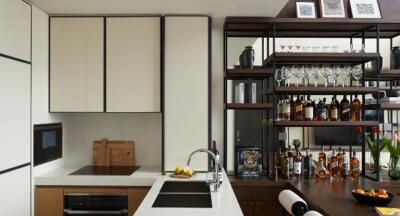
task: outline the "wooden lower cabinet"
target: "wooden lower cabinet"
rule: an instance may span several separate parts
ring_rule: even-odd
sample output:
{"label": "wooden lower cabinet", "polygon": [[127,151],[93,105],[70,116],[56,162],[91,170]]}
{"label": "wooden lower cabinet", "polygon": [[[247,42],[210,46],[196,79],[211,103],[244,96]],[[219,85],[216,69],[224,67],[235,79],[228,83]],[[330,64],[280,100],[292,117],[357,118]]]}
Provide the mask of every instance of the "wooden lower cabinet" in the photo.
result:
{"label": "wooden lower cabinet", "polygon": [[128,211],[129,215],[133,215],[147,194],[151,187],[36,187],[34,191],[35,195],[34,204],[34,216],[62,216],[64,207],[64,193],[82,193],[115,194],[128,194]]}
{"label": "wooden lower cabinet", "polygon": [[280,187],[250,186],[234,186],[233,184],[233,189],[241,207],[244,216],[263,216],[267,215],[274,216],[280,216],[284,215],[283,209],[279,203],[278,198],[280,191],[284,190],[284,187]]}

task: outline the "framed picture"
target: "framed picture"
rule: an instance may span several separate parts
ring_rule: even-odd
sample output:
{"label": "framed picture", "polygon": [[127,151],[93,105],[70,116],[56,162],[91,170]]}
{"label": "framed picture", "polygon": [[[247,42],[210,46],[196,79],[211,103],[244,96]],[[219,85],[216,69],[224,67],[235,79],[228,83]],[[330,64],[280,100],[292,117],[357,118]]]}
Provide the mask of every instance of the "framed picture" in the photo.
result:
{"label": "framed picture", "polygon": [[297,18],[316,18],[316,14],[315,3],[313,2],[296,2],[296,6]]}
{"label": "framed picture", "polygon": [[262,155],[261,150],[260,148],[248,147],[239,147],[236,149],[237,159],[236,172],[237,176],[242,177],[257,177],[261,176],[262,172]]}
{"label": "framed picture", "polygon": [[353,18],[382,18],[378,2],[377,0],[350,0],[350,4]]}
{"label": "framed picture", "polygon": [[345,3],[344,0],[319,0],[320,12],[322,18],[346,18],[347,16],[347,7],[345,7]]}

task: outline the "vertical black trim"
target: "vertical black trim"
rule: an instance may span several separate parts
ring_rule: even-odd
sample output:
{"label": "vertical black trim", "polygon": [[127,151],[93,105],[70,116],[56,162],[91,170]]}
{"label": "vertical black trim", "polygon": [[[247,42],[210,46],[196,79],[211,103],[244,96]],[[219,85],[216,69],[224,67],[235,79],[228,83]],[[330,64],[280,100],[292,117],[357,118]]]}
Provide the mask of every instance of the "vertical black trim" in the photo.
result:
{"label": "vertical black trim", "polygon": [[103,19],[103,59],[104,63],[103,61],[103,111],[106,112],[107,112],[107,67],[106,69],[107,65],[107,19],[105,16]]}
{"label": "vertical black trim", "polygon": [[29,212],[31,216],[32,214],[32,208],[33,210],[32,201],[33,196],[32,191],[33,182],[32,179],[32,173],[33,149],[33,129],[32,110],[32,106],[33,102],[32,98],[33,94],[32,95],[33,89],[33,79],[32,81],[33,75],[33,10],[32,5],[28,4],[30,5],[30,58],[31,62],[30,69],[30,111],[29,119],[30,117],[30,124],[30,153],[29,174],[30,188],[30,208]]}
{"label": "vertical black trim", "polygon": [[226,76],[227,62],[227,37],[226,26],[226,22],[224,23],[223,32],[223,53],[224,57],[223,62],[224,75],[223,79],[223,83],[224,105],[223,103],[224,108],[223,119],[224,129],[223,133],[224,151],[224,156],[223,165],[226,171],[227,172],[228,172],[227,161],[227,154],[228,150],[227,139],[227,110],[225,106],[226,106],[227,100],[227,80]]}
{"label": "vertical black trim", "polygon": [[51,18],[49,15],[48,22],[48,103],[48,112],[51,113],[51,67],[50,69],[51,65]]}
{"label": "vertical black trim", "polygon": [[[212,18],[208,16],[208,148],[211,149],[212,143]],[[208,167],[210,171],[211,165],[211,159],[209,156],[208,161]]]}
{"label": "vertical black trim", "polygon": [[160,34],[160,59],[161,87],[160,86],[161,93],[160,98],[161,96],[161,105],[160,103],[162,115],[161,121],[162,127],[161,137],[161,141],[162,161],[161,159],[162,165],[162,170],[164,173],[165,169],[165,108],[164,104],[165,100],[165,17],[161,17],[161,21],[160,25],[161,29]]}

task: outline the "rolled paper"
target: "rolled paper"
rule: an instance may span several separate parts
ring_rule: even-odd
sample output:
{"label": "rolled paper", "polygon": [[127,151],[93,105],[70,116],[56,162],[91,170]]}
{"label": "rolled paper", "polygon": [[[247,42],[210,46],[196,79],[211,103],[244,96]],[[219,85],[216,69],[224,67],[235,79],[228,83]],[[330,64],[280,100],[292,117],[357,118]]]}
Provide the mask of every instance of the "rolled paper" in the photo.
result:
{"label": "rolled paper", "polygon": [[318,212],[314,211],[309,211],[305,213],[304,216],[324,216]]}
{"label": "rolled paper", "polygon": [[284,208],[285,208],[287,212],[294,216],[302,216],[307,212],[308,208],[306,202],[295,193],[293,191],[289,190],[284,190],[280,192],[279,197],[279,201]]}

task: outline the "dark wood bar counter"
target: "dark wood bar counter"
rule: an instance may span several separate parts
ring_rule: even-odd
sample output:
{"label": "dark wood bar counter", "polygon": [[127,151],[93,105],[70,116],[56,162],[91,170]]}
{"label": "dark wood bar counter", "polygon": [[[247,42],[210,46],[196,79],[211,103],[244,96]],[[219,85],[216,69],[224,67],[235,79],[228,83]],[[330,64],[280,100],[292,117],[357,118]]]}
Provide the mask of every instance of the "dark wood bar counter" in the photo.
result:
{"label": "dark wood bar counter", "polygon": [[[294,178],[288,181],[281,180],[273,181],[267,178],[257,179],[243,179],[234,177],[230,177],[231,183],[241,205],[246,204],[246,200],[252,200],[252,196],[256,197],[263,188],[267,190],[269,189],[275,198],[275,199],[270,202],[274,204],[274,207],[278,208],[281,206],[276,206],[278,191],[285,189],[291,189],[304,199],[307,202],[311,209],[319,212],[324,215],[335,216],[354,216],[358,215],[363,216],[374,216],[378,215],[373,206],[368,205],[358,202],[353,196],[351,192],[352,189],[359,188],[368,189],[373,188],[377,189],[382,188],[395,195],[394,200],[387,206],[400,208],[400,199],[399,195],[400,191],[400,181],[387,181],[377,182],[362,177],[358,180],[353,180],[349,179],[345,180],[328,180],[322,181],[306,180],[302,178]],[[247,198],[243,193],[248,188],[254,188],[254,190]],[[274,216],[279,214],[270,214]],[[261,214],[252,214],[255,215],[263,215]],[[270,208],[267,212],[271,212]],[[246,210],[244,210],[245,216],[246,214]]]}

